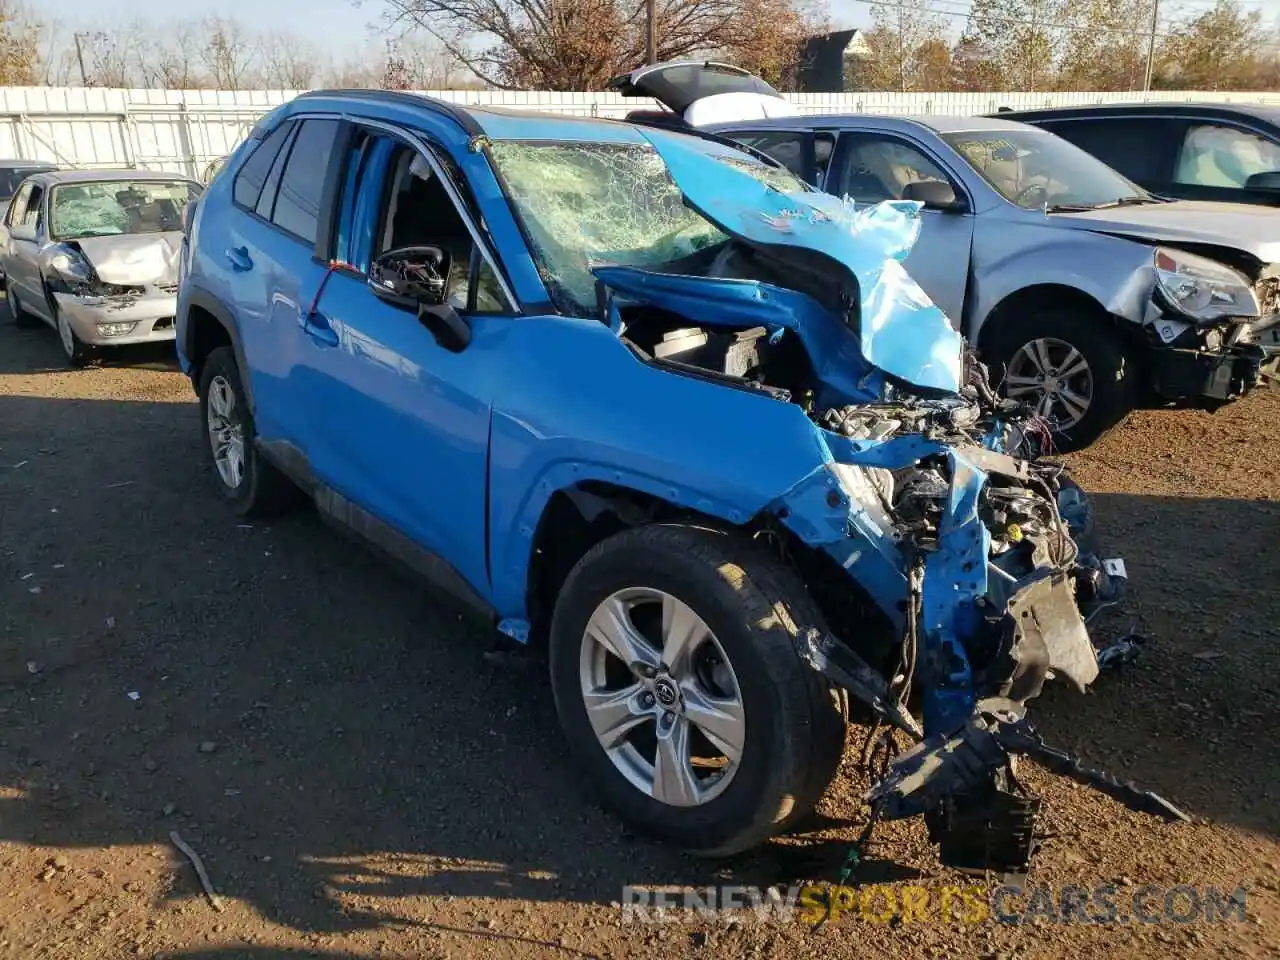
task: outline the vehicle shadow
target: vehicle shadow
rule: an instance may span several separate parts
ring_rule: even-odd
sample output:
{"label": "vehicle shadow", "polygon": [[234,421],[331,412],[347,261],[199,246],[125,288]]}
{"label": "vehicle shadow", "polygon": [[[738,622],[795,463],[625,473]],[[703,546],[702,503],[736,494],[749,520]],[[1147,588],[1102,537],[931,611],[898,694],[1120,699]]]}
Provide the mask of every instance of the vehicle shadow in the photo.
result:
{"label": "vehicle shadow", "polygon": [[[27,374],[69,372],[56,332],[49,326],[40,324],[33,328],[7,331],[5,349],[0,352],[0,374]],[[111,369],[144,369],[160,371],[174,371],[179,370],[173,341],[124,346],[100,351],[90,366]],[[0,307],[0,325],[9,323],[5,307]]]}
{"label": "vehicle shadow", "polygon": [[[221,895],[243,901],[273,923],[324,935],[391,925],[425,924],[423,897],[611,904],[626,885],[704,885],[717,882],[774,883],[797,877],[832,877],[863,813],[850,789],[823,809],[837,820],[808,841],[783,841],[729,864],[710,864],[645,841],[596,806],[564,752],[540,657],[490,658],[495,636],[336,535],[304,507],[270,525],[236,522],[211,486],[191,404],[0,396],[0,459],[25,467],[0,467],[0,597],[8,624],[0,643],[0,841],[64,848],[167,844],[174,829],[201,854]],[[1105,495],[1097,499],[1098,523],[1124,550],[1136,591],[1129,613],[1152,639],[1140,662],[1101,680],[1089,697],[1054,688],[1035,708],[1048,737],[1167,796],[1197,816],[1279,836],[1269,735],[1280,723],[1274,688],[1280,503]],[[878,850],[873,880],[917,875],[890,848]],[[130,464],[135,481],[115,488],[101,482],[105,462]],[[200,889],[184,863],[169,898],[198,898]],[[56,456],[41,452],[51,435],[77,438]]]}

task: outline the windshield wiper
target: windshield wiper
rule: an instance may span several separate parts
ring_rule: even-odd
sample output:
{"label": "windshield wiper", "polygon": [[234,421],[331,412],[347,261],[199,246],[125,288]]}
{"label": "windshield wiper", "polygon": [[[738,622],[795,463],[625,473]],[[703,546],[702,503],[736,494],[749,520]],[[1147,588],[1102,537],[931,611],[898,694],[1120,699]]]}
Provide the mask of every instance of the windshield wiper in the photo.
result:
{"label": "windshield wiper", "polygon": [[1082,212],[1136,205],[1143,205],[1162,202],[1153,198],[1144,196],[1129,196],[1110,201],[1105,201],[1091,204],[1077,203],[1062,203],[1046,205],[1046,212]]}

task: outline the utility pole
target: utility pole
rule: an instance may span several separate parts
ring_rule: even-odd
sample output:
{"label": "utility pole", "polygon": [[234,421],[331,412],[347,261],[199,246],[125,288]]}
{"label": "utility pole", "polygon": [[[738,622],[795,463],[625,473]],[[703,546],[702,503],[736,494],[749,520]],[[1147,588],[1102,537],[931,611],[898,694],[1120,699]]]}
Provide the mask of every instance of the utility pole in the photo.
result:
{"label": "utility pole", "polygon": [[78,32],[74,34],[74,38],[76,53],[83,87],[89,85],[82,47],[82,35]]}
{"label": "utility pole", "polygon": [[1159,0],[1152,0],[1152,9],[1147,57],[1144,82],[1144,92],[1150,92],[1152,82],[1154,58],[1156,47],[1159,7]]}
{"label": "utility pole", "polygon": [[646,0],[646,55],[647,63],[651,65],[657,63],[657,34],[656,11],[656,0]]}

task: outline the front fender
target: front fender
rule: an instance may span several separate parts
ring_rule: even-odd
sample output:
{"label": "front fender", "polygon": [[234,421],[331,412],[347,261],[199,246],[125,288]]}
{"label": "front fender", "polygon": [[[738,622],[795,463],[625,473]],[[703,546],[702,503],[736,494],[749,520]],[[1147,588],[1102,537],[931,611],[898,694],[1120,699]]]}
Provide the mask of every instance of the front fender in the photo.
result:
{"label": "front fender", "polygon": [[822,432],[798,406],[731,384],[680,374],[642,361],[604,325],[596,321],[549,316],[512,324],[499,381],[521,389],[496,389],[490,448],[490,554],[494,606],[504,618],[525,617],[527,577],[538,521],[555,492],[591,480],[627,487],[733,524],[743,524],[832,459]]}
{"label": "front fender", "polygon": [[1003,222],[976,230],[973,247],[972,318],[968,334],[971,343],[979,343],[983,326],[997,306],[1011,295],[1032,286],[1062,286],[1072,288],[1090,297],[1110,314],[1141,325],[1155,285],[1151,247],[1130,240],[1086,231],[1060,229],[1048,224]]}

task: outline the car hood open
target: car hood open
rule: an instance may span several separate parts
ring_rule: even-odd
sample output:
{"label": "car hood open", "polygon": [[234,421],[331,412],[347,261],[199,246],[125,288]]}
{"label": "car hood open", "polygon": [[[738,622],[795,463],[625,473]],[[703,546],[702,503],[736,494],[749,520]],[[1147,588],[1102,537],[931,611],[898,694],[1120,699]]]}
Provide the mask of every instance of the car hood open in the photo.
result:
{"label": "car hood open", "polygon": [[106,283],[125,285],[144,285],[176,282],[182,239],[180,230],[161,233],[88,237],[67,241],[68,245],[77,247],[89,261],[100,279]]}
{"label": "car hood open", "polygon": [[[791,288],[807,294],[825,309],[833,323],[843,323],[851,312],[858,318],[857,335],[863,359],[889,376],[919,387],[956,393],[961,383],[963,339],[945,315],[901,266],[921,231],[919,202],[891,201],[864,207],[795,183],[796,192],[779,190],[758,175],[764,166],[729,146],[649,129],[643,134],[651,140],[690,207],[766,260],[782,267]],[[777,326],[789,326],[791,311],[779,303]],[[768,291],[761,289],[757,312],[768,312]],[[742,282],[704,278],[702,284],[738,284]]]}
{"label": "car hood open", "polygon": [[1053,214],[1054,218],[1065,225],[1154,243],[1189,244],[1232,248],[1246,252],[1267,264],[1280,262],[1280,209],[1245,204],[1192,201],[1174,201],[1074,212]]}

